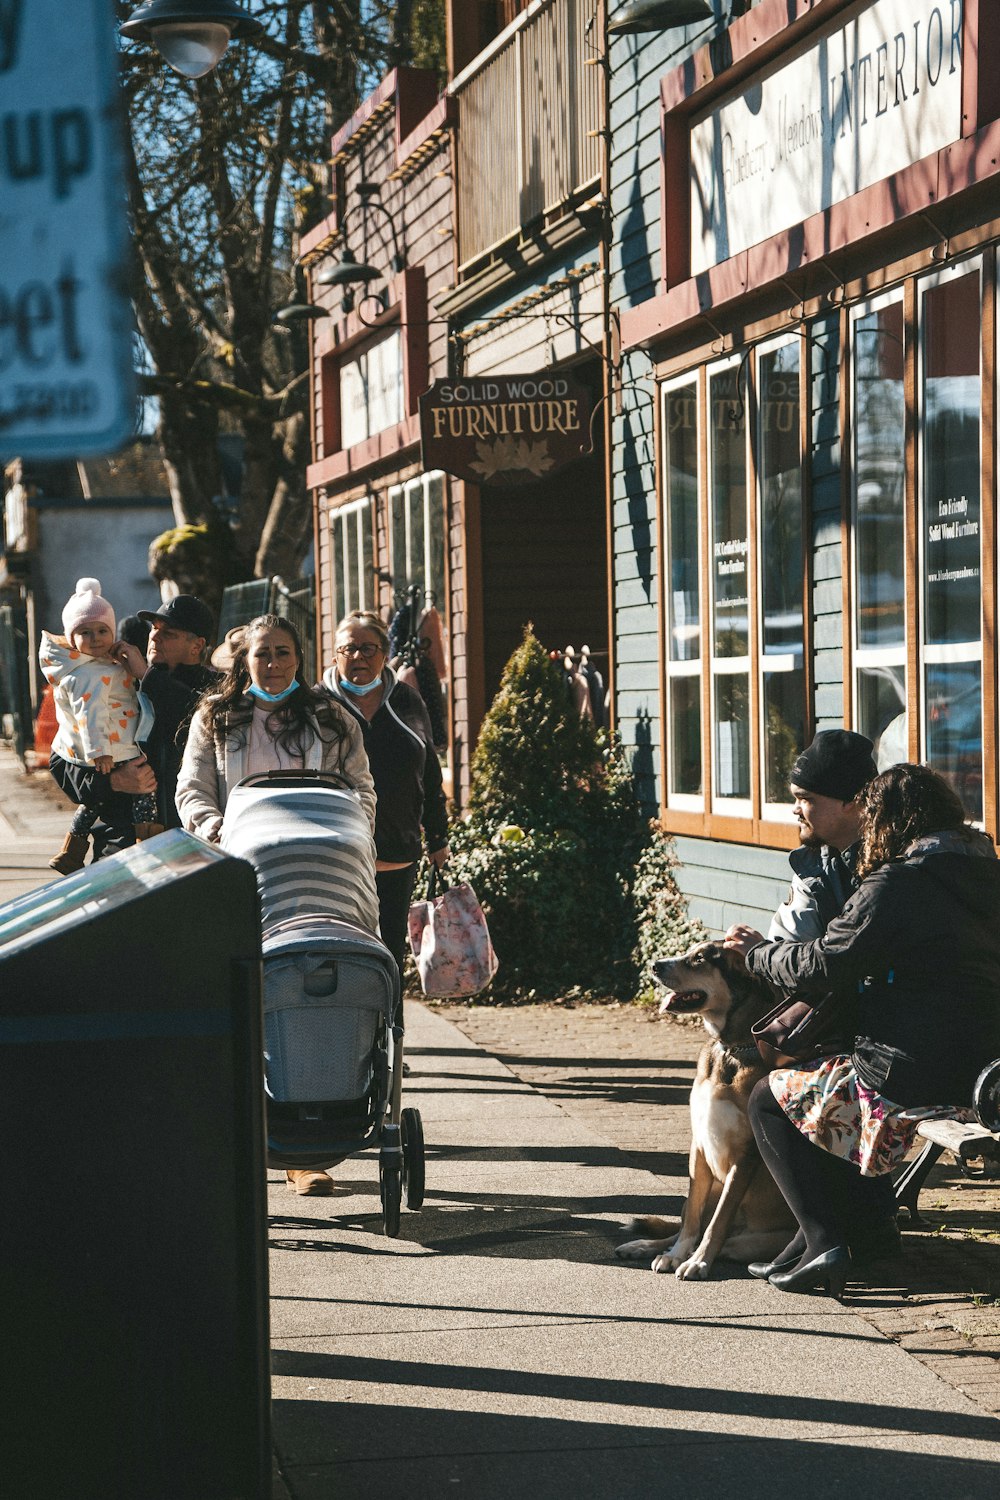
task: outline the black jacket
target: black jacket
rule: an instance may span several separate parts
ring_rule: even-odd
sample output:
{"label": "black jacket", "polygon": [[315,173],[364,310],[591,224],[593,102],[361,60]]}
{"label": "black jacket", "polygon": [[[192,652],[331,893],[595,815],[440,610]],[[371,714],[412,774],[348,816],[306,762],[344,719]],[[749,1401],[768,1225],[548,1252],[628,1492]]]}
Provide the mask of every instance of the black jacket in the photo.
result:
{"label": "black jacket", "polygon": [[941,833],[917,841],[904,856],[869,875],[821,939],[808,943],[780,942],[758,944],[747,956],[748,969],[784,990],[815,994],[854,983],[859,987],[859,1019],[854,1061],[863,1080],[896,1104],[970,1106],[974,1081],[985,1064],[1000,1055],[1000,862],[984,835]]}
{"label": "black jacket", "polygon": [[329,668],[317,688],[349,712],[361,727],[377,797],[375,837],[377,858],[388,863],[408,863],[420,859],[422,827],[429,854],[446,847],[448,840],[448,817],[440,764],[433,744],[430,720],[422,699],[416,691],[398,680],[387,666],[382,669],[385,686],[382,702],[370,722],[358,711],[349,694],[343,691],[334,668]]}
{"label": "black jacket", "polygon": [[142,747],[157,778],[157,801],[161,821],[167,829],[181,826],[175,803],[176,784],[191,718],[203,692],[220,681],[220,674],[200,664],[176,666],[173,670],[159,663],[149,668],[142,680],[141,689],[154,710],[154,726]]}
{"label": "black jacket", "polygon": [[[198,664],[170,669],[160,664],[149,668],[140,686],[154,710],[154,724],[148,738],[140,744],[157,778],[157,803],[159,819],[167,829],[181,827],[175,804],[176,785],[189,721],[204,689],[219,682],[219,674]],[[51,756],[50,771],[61,788],[74,802],[99,810],[102,820],[93,830],[95,860],[134,843],[132,797],[112,791],[110,777],[100,773],[91,766],[69,762],[58,756]]]}

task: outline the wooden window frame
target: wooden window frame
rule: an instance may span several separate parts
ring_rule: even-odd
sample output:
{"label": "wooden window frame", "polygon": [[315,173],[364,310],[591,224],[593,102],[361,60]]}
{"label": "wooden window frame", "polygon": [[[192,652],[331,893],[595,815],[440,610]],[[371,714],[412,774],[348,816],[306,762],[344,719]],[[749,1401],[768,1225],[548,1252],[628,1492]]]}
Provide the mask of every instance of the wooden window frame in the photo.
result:
{"label": "wooden window frame", "polygon": [[[342,615],[356,609],[378,610],[378,552],[376,498],[374,494],[369,493],[360,497],[345,502],[329,510],[327,518],[330,531],[330,586],[331,601],[334,605],[332,624],[334,631]],[[372,598],[368,600],[361,589],[361,596],[357,602],[345,600],[346,608],[342,610],[335,606],[340,591],[347,592],[343,587],[343,578],[337,583],[335,574],[336,548],[333,533],[335,529],[349,524],[349,517],[357,517],[358,535],[356,543],[359,581],[362,577],[364,526],[363,515],[367,509],[370,519],[371,544],[370,569]]]}
{"label": "wooden window frame", "polygon": [[[912,727],[909,711],[912,688],[910,665],[914,602],[910,553],[914,531],[912,469],[914,447],[913,406],[914,374],[911,363],[912,338],[908,337],[912,314],[904,285],[896,285],[873,296],[859,299],[843,309],[841,347],[842,451],[849,459],[843,466],[844,481],[842,543],[844,686],[844,725],[857,730],[857,672],[867,659],[874,665],[902,665],[906,698],[908,732]],[[891,651],[893,655],[901,654],[901,662],[875,662],[866,647],[863,661],[857,642],[857,566],[856,481],[857,476],[855,370],[856,324],[861,318],[896,304],[901,307],[903,327],[903,603],[904,619],[902,644]]]}
{"label": "wooden window frame", "polygon": [[[706,705],[704,648],[705,550],[704,506],[702,489],[706,458],[705,425],[703,414],[704,369],[696,370],[660,383],[658,387],[656,438],[657,496],[658,555],[664,559],[660,629],[663,802],[671,817],[704,818],[710,787],[706,774]],[[672,663],[670,651],[670,627],[668,527],[668,504],[666,482],[667,440],[665,410],[668,396],[674,392],[693,388],[695,408],[696,486],[698,511],[697,542],[698,553],[696,570],[699,604],[699,629],[698,656],[690,663]],[[702,771],[702,789],[700,794],[672,794],[670,790],[671,742],[669,735],[670,684],[672,677],[698,677],[699,724]],[[686,666],[688,671],[671,671],[675,666]]]}
{"label": "wooden window frame", "polygon": [[[812,732],[814,679],[812,656],[811,601],[812,592],[811,493],[808,461],[811,412],[809,381],[811,342],[808,323],[779,322],[763,329],[743,350],[706,350],[699,363],[679,364],[660,380],[655,412],[656,522],[660,558],[665,559],[666,512],[664,418],[665,391],[696,383],[698,408],[699,581],[701,592],[701,649],[700,656],[703,807],[696,809],[672,802],[668,788],[668,603],[662,566],[658,616],[660,727],[662,761],[660,817],[666,830],[678,834],[784,850],[799,847],[798,826],[763,809],[761,727],[762,671],[760,663],[760,493],[757,457],[758,447],[757,352],[796,338],[804,345],[799,365],[800,459],[802,474],[802,514],[804,658],[807,733]],[[748,533],[748,568],[750,736],[751,778],[748,814],[720,810],[714,799],[714,686],[717,673],[713,671],[714,597],[712,593],[708,391],[710,374],[732,363],[744,364]]]}
{"label": "wooden window frame", "polygon": [[[904,311],[904,515],[905,675],[908,722],[908,756],[916,764],[923,760],[924,660],[922,641],[922,556],[920,522],[922,474],[921,430],[922,330],[920,314],[921,290],[943,275],[953,279],[978,268],[982,303],[980,476],[981,574],[981,661],[983,748],[983,826],[996,843],[1000,830],[1000,774],[997,727],[998,706],[997,587],[998,570],[997,486],[999,425],[997,418],[997,368],[1000,357],[997,309],[1000,262],[995,245],[971,242],[943,267],[927,257],[912,258],[882,272],[880,290],[852,285],[842,313],[845,329],[861,311],[901,297]],[[845,469],[843,529],[844,539],[844,724],[857,728],[854,690],[856,663],[854,607],[856,593],[852,493],[855,459],[853,439],[853,330],[841,340],[842,452],[851,455]]]}

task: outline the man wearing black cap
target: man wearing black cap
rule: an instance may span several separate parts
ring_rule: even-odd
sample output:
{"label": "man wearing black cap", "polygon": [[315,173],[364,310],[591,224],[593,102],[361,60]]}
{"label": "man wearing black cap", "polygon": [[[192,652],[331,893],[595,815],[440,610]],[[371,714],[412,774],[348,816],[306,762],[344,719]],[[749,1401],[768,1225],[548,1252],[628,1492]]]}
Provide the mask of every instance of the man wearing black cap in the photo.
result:
{"label": "man wearing black cap", "polygon": [[214,634],[214,617],[209,607],[193,595],[178,594],[154,611],[138,611],[138,618],[151,625],[145,660],[135,648],[122,644],[118,658],[133,672],[154,713],[154,726],[143,747],[157,782],[157,797],[160,819],[167,829],[181,826],[175,803],[176,784],[187,736],[188,722],[204,689],[219,680],[218,675],[202,664],[205,651]]}
{"label": "man wearing black cap", "polygon": [[[799,826],[800,847],[789,855],[792,877],[790,892],[771,920],[768,939],[808,942],[823,936],[830,923],[839,916],[859,884],[854,873],[860,835],[860,810],[856,799],[868,782],[878,774],[870,739],[848,730],[820,731],[794,763],[789,781],[794,813]],[[853,1227],[850,1248],[855,1260],[874,1259],[899,1252],[901,1242],[895,1219],[891,1178],[859,1178],[844,1206]],[[764,941],[761,935],[739,924],[726,932],[727,939]]]}
{"label": "man wearing black cap", "polygon": [[793,880],[787,897],[773,917],[767,936],[772,940],[810,941],[822,936],[830,922],[840,914],[857,885],[854,872],[860,828],[857,795],[877,773],[871,740],[849,730],[820,731],[793,764],[790,780],[794,814],[799,825],[800,847],[789,856]]}
{"label": "man wearing black cap", "polygon": [[[166,829],[181,826],[175,804],[176,782],[183,754],[187,724],[203,690],[218,680],[218,675],[202,665],[202,658],[213,633],[214,620],[211,609],[195,596],[180,594],[162,604],[157,611],[140,611],[137,617],[151,626],[145,655],[135,646],[119,640],[115,655],[128,669],[154,712],[154,726],[142,746],[145,758],[129,762],[105,777],[92,767],[66,763],[59,785],[75,802],[101,807],[109,825],[114,819],[116,792],[131,806],[131,796],[155,791],[160,821]],[[113,830],[102,821],[93,828],[93,860],[118,851],[134,840],[130,833],[117,826]],[[119,820],[129,826],[130,815]]]}

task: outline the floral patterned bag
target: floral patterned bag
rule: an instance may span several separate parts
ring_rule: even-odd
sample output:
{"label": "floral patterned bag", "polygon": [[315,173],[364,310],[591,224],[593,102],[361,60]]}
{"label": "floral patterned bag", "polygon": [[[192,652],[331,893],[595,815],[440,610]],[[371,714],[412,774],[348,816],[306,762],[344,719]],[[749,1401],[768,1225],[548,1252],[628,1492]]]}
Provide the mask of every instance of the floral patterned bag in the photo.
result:
{"label": "floral patterned bag", "polygon": [[[492,945],[485,916],[471,886],[465,882],[450,886],[443,875],[434,867],[431,876],[426,900],[414,902],[409,908],[408,925],[409,941],[419,974],[423,993],[432,998],[469,998],[488,986],[498,967],[498,960]],[[436,894],[438,881],[442,887],[441,894]]]}

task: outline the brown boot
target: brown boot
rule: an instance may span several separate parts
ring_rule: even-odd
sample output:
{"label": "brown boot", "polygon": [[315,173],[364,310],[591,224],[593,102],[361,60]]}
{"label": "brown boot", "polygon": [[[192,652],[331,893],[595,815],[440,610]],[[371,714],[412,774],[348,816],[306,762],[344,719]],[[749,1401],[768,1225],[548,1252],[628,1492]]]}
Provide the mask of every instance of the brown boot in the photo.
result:
{"label": "brown boot", "polygon": [[326,1172],[312,1169],[287,1169],[286,1174],[289,1189],[302,1196],[322,1196],[331,1195],[334,1191],[334,1183]]}
{"label": "brown boot", "polygon": [[154,822],[134,824],[136,842],[142,842],[155,837],[164,832],[164,825]]}
{"label": "brown boot", "polygon": [[65,876],[70,875],[84,867],[86,856],[90,846],[89,836],[69,832],[59,853],[48,862],[50,868]]}

